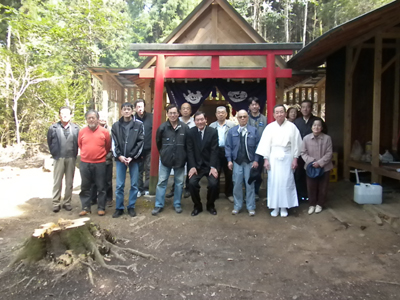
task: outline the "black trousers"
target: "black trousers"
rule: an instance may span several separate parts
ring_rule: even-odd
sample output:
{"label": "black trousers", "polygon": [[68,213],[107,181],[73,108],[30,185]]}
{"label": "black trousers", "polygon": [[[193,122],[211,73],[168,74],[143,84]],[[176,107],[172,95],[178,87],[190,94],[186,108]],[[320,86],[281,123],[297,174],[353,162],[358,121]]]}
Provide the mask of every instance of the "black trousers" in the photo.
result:
{"label": "black trousers", "polygon": [[224,172],[225,180],[225,187],[224,192],[227,198],[228,197],[233,195],[233,192],[232,172],[228,167],[227,163],[228,164],[227,160],[225,156],[225,148],[223,147],[219,147],[218,159],[219,159],[218,180],[218,191],[221,192],[220,187],[220,179],[222,171]]}
{"label": "black trousers", "polygon": [[296,169],[294,174],[296,187],[298,197],[299,201],[302,198],[308,198],[307,187],[306,172],[304,168],[305,163],[303,159],[299,156],[297,163],[298,161],[298,165]]}
{"label": "black trousers", "polygon": [[[113,199],[113,189],[112,184],[113,166],[113,162],[106,164],[106,173],[105,178],[106,182],[105,186],[106,192],[106,198],[107,202],[111,202]],[[97,187],[95,183],[93,183],[91,191],[91,202],[92,204],[97,203]]]}
{"label": "black trousers", "polygon": [[[144,192],[149,190],[150,167],[150,165],[151,151],[146,151],[148,152],[142,153],[143,157],[143,159],[139,164],[139,174],[138,187],[139,191],[143,194]],[[144,174],[145,176],[145,180],[143,180]]]}
{"label": "black trousers", "polygon": [[200,187],[199,183],[202,177],[206,176],[208,181],[207,194],[207,199],[206,208],[208,209],[215,208],[214,203],[218,195],[218,179],[213,176],[214,175],[209,175],[210,169],[208,168],[197,169],[197,175],[193,175],[189,180],[189,189],[194,206],[195,209],[202,210],[202,205],[200,195]]}
{"label": "black trousers", "polygon": [[105,210],[106,198],[106,193],[105,189],[106,181],[105,179],[106,175],[106,163],[86,163],[81,161],[80,164],[81,183],[81,187],[80,198],[82,206],[82,210],[91,211],[91,189],[93,184],[96,184],[98,196],[98,210]]}

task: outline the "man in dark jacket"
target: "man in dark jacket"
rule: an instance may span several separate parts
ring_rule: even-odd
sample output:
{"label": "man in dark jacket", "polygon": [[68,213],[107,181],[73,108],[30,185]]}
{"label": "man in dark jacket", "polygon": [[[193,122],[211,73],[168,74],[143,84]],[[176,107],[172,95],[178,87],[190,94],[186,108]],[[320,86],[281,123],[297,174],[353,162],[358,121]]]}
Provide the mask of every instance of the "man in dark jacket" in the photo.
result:
{"label": "man in dark jacket", "polygon": [[128,102],[122,104],[121,109],[122,116],[119,121],[115,122],[112,127],[112,136],[113,150],[116,162],[116,210],[112,218],[119,218],[124,212],[124,193],[126,174],[128,168],[129,168],[130,180],[131,184],[129,195],[129,202],[127,208],[128,214],[132,217],[136,216],[135,205],[137,199],[138,189],[139,163],[141,153],[143,148],[144,138],[144,132],[143,123],[132,116],[133,110],[133,105]]}
{"label": "man in dark jacket", "polygon": [[78,151],[78,141],[79,127],[75,124],[71,122],[72,113],[69,107],[63,106],[59,110],[60,121],[51,125],[47,134],[47,140],[50,152],[54,159],[53,182],[53,212],[59,212],[63,177],[65,177],[65,192],[63,208],[69,211],[72,211],[71,201],[75,168],[75,164]]}
{"label": "man in dark jacket", "polygon": [[[301,116],[294,120],[294,123],[298,129],[300,133],[302,139],[308,134],[312,133],[311,127],[315,119],[322,120],[322,119],[312,114],[312,101],[308,100],[301,101]],[[306,179],[306,173],[304,167],[305,163],[301,156],[299,156],[298,161],[298,167],[297,167],[294,175],[295,179],[296,188],[299,200],[308,200],[307,186]]]}
{"label": "man in dark jacket", "polygon": [[[145,101],[142,99],[138,99],[134,102],[134,106],[136,111],[136,119],[142,121],[144,126],[144,143],[143,150],[141,156],[141,160],[139,163],[139,174],[138,189],[139,187],[138,197],[145,194],[148,194],[149,187],[150,169],[151,148],[152,142],[153,115],[153,114],[145,111]],[[145,181],[142,180],[145,174]]]}
{"label": "man in dark jacket", "polygon": [[209,212],[213,215],[217,214],[214,204],[215,201],[218,196],[218,171],[219,166],[218,153],[218,133],[216,129],[206,126],[207,120],[203,112],[197,111],[194,116],[194,119],[196,126],[190,129],[188,135],[188,140],[187,144],[189,188],[192,200],[194,203],[194,209],[191,215],[195,216],[202,212],[203,209],[200,197],[200,187],[199,183],[202,177],[206,176],[208,180],[207,202],[206,207]]}
{"label": "man in dark jacket", "polygon": [[189,127],[178,119],[179,115],[177,105],[171,104],[166,108],[168,119],[157,129],[156,140],[157,146],[160,156],[161,162],[159,172],[159,178],[156,191],[155,207],[152,212],[152,215],[156,215],[162,211],[165,203],[165,195],[169,176],[172,168],[174,171],[174,182],[175,186],[174,191],[174,203],[173,203],[176,213],[182,213],[181,202],[181,198],[183,189],[184,173],[186,158],[186,140],[188,128]]}

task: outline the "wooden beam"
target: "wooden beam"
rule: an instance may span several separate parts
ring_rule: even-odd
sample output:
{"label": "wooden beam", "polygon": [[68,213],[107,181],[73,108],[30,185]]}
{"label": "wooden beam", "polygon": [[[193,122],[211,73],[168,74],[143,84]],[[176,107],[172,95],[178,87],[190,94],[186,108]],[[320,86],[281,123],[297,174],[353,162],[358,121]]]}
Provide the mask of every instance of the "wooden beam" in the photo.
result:
{"label": "wooden beam", "polygon": [[103,77],[103,82],[102,103],[102,110],[106,115],[108,112],[108,103],[110,98],[109,89],[110,87],[109,76],[108,74],[104,74]]}
{"label": "wooden beam", "polygon": [[145,99],[144,99],[146,104],[145,107],[146,112],[150,113],[152,110],[151,92],[151,88],[150,83],[151,85],[151,79],[146,79],[145,82],[145,93],[144,95]]}
{"label": "wooden beam", "polygon": [[362,47],[360,46],[361,45],[357,46],[356,52],[353,59],[352,60],[351,70],[351,74],[354,74],[354,71],[358,61],[359,57]]}
{"label": "wooden beam", "polygon": [[[380,156],[379,158],[380,142],[380,133],[381,125],[380,127],[381,113],[381,97],[382,57],[382,35],[378,33],[375,37],[375,43],[374,66],[374,76],[373,99],[373,103],[372,107],[373,111],[372,142],[372,161],[371,163],[373,168],[379,168]],[[371,178],[372,182],[381,182],[381,176],[376,173],[377,172],[372,172]]]}
{"label": "wooden beam", "polygon": [[352,68],[353,60],[353,47],[347,46],[346,51],[345,81],[345,87],[344,120],[344,155],[343,178],[349,181],[350,173],[350,169],[349,165],[352,139],[351,135],[352,119],[352,100],[353,78]]}
{"label": "wooden beam", "polygon": [[396,54],[385,64],[386,65],[382,67],[382,74],[395,62],[397,61],[400,56],[400,54],[398,51],[397,53],[397,48],[396,50]]}
{"label": "wooden beam", "polygon": [[396,58],[394,74],[395,79],[394,80],[394,91],[393,114],[393,118],[392,141],[392,150],[397,153],[397,142],[399,130],[398,121],[399,123],[399,109],[400,103],[399,105],[400,97],[400,56],[399,58],[400,50],[400,39],[396,39]]}
{"label": "wooden beam", "polygon": [[278,86],[276,96],[276,104],[283,104],[284,102],[284,80],[283,78],[279,78],[278,80],[277,78]]}

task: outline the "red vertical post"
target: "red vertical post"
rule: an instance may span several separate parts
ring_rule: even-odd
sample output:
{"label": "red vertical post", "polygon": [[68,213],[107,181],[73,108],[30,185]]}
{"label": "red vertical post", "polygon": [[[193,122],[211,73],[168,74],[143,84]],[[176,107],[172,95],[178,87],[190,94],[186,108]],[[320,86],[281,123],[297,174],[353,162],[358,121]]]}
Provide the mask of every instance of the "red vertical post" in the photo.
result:
{"label": "red vertical post", "polygon": [[268,124],[274,121],[273,114],[273,109],[276,103],[276,87],[275,66],[275,55],[273,54],[268,54],[267,57],[267,76],[266,80],[267,90],[267,122]]}
{"label": "red vertical post", "polygon": [[153,125],[152,137],[151,158],[150,173],[149,192],[151,195],[155,195],[158,178],[159,162],[159,155],[158,150],[156,146],[156,130],[160,127],[161,123],[163,108],[163,97],[164,85],[165,63],[165,59],[164,55],[159,54],[161,55],[157,55],[155,74],[154,106]]}

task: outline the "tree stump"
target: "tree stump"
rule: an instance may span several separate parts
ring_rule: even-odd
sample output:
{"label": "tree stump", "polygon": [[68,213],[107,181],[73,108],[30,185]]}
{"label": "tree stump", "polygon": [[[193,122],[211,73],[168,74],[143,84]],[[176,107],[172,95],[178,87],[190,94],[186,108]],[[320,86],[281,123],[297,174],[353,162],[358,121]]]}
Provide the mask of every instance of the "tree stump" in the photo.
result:
{"label": "tree stump", "polygon": [[34,263],[46,258],[50,263],[54,263],[65,266],[65,271],[63,271],[60,277],[65,275],[79,265],[85,265],[94,271],[94,265],[98,264],[102,267],[121,273],[128,274],[121,268],[132,269],[135,271],[133,266],[119,265],[107,265],[104,259],[104,255],[110,255],[121,261],[125,262],[127,260],[121,254],[124,252],[150,259],[158,259],[150,254],[143,253],[134,249],[120,247],[116,245],[117,241],[116,237],[107,229],[101,229],[99,225],[92,222],[89,222],[91,218],[82,218],[74,220],[68,220],[60,219],[57,224],[53,223],[44,224],[34,231],[33,235],[26,240],[22,248],[2,273],[1,276],[12,270],[15,265],[20,262],[27,264]]}

